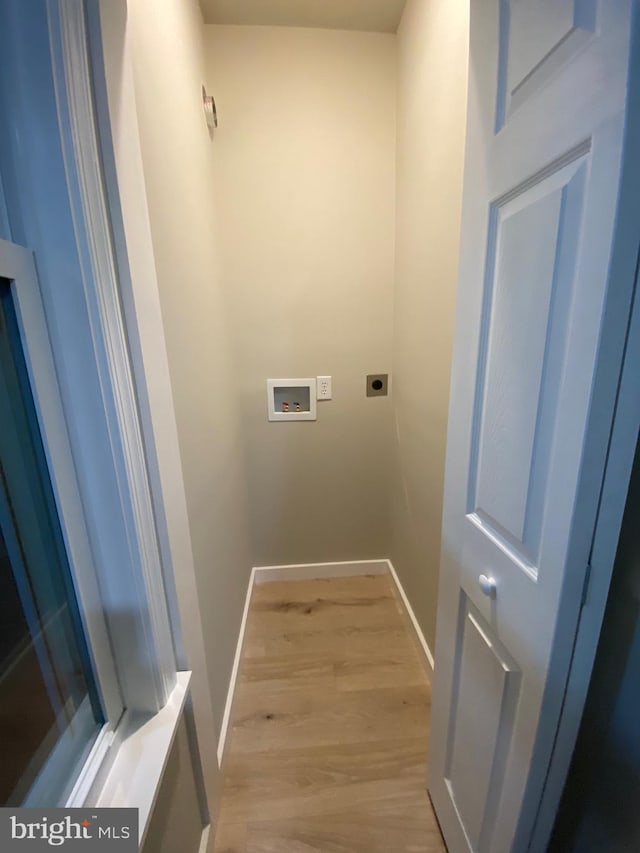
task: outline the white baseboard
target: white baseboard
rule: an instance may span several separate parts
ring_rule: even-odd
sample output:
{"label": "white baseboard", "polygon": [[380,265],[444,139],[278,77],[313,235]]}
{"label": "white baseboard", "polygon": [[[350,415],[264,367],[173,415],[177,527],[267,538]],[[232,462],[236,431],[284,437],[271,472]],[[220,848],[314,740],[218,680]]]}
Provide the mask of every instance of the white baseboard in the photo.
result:
{"label": "white baseboard", "polygon": [[218,766],[222,766],[227,745],[228,734],[245,635],[248,614],[254,585],[285,580],[301,580],[340,577],[352,577],[366,575],[380,575],[389,574],[395,586],[409,628],[414,634],[425,665],[432,676],[434,668],[434,659],[399,579],[390,560],[386,559],[297,564],[254,567],[251,571],[228,690],[217,748]]}
{"label": "white baseboard", "polygon": [[284,580],[300,580],[339,577],[346,577],[366,575],[379,575],[388,573],[387,559],[373,560],[344,561],[336,562],[295,564],[276,566],[262,566],[254,568],[255,584]]}
{"label": "white baseboard", "polygon": [[227,696],[218,742],[217,752],[218,766],[222,768],[227,742],[228,730],[233,706],[239,669],[244,643],[248,615],[253,587],[255,582],[256,569],[254,567],[250,574],[236,648],[228,689]]}
{"label": "white baseboard", "polygon": [[393,565],[390,560],[386,560],[388,571],[393,581],[398,593],[405,615],[417,641],[418,648],[422,655],[424,661],[432,676],[434,671],[434,658],[418,622]]}
{"label": "white baseboard", "polygon": [[[213,837],[211,831],[211,824],[204,827],[201,836],[200,842],[199,849],[198,853],[210,853],[209,848],[209,842],[214,842],[213,841]],[[213,843],[210,850],[213,851]]]}

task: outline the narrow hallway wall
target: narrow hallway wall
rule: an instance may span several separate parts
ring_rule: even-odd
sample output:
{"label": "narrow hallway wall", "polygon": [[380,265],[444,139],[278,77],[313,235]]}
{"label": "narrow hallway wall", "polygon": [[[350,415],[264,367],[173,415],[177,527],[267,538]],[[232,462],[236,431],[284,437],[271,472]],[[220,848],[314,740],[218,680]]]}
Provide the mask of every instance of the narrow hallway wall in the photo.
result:
{"label": "narrow hallway wall", "polygon": [[[391,440],[391,398],[365,397],[365,374],[391,371],[395,180],[395,35],[286,27],[206,26],[208,86],[216,98],[220,122],[212,147],[216,181],[210,185],[218,207],[223,279],[230,301],[248,468],[254,563],[269,564],[375,558],[388,555],[388,486]],[[319,403],[316,423],[268,423],[266,405],[266,378],[333,376],[333,400]]]}
{"label": "narrow hallway wall", "polygon": [[220,285],[212,189],[211,142],[203,114],[201,88],[204,78],[203,55],[203,24],[197,0],[136,0],[128,4],[139,131],[152,236],[181,453],[198,590],[214,711],[220,726],[251,566],[245,477],[227,320]]}
{"label": "narrow hallway wall", "polygon": [[391,556],[430,647],[434,650],[446,433],[460,225],[466,107],[469,0],[408,0],[398,33],[396,250],[394,306],[394,408],[395,418],[391,499]]}

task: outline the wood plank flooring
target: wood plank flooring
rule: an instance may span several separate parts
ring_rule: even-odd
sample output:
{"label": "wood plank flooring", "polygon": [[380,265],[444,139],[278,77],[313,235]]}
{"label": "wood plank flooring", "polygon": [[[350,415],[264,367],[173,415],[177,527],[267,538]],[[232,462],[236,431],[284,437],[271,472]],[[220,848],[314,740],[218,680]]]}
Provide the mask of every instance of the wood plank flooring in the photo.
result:
{"label": "wood plank flooring", "polygon": [[426,790],[425,777],[429,729],[430,687],[388,576],[357,577],[269,583],[255,587],[249,614],[246,639],[235,703],[215,848],[216,853],[443,853],[445,849]]}

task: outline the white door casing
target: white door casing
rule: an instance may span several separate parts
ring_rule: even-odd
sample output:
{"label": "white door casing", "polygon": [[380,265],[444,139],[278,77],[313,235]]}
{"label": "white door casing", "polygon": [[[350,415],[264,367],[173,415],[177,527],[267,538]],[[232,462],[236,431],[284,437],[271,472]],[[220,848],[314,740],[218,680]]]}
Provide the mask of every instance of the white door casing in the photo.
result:
{"label": "white door casing", "polygon": [[[585,446],[592,419],[613,414],[594,411],[592,396],[608,282],[623,143],[631,0],[472,0],[468,120],[459,286],[448,437],[429,781],[430,792],[450,851],[526,851],[557,722],[590,547],[597,508],[600,480],[585,488],[585,475],[602,468],[607,447]],[[495,579],[495,594],[479,576]],[[556,654],[560,641],[568,645],[565,656]]]}

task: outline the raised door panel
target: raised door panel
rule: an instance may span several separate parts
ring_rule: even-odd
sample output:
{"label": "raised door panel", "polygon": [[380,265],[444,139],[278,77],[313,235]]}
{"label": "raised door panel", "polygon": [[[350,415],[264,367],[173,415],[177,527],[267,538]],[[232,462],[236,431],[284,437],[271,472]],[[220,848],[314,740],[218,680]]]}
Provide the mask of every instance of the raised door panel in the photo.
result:
{"label": "raised door panel", "polygon": [[479,522],[511,550],[517,563],[524,566],[534,578],[538,574],[545,502],[559,388],[562,374],[568,317],[573,291],[588,153],[578,149],[572,162],[562,161],[515,188],[492,205],[481,337],[483,350],[479,360],[469,485],[469,511],[472,521]]}
{"label": "raised door panel", "polygon": [[597,19],[597,0],[501,0],[501,22],[498,91],[498,129],[502,126],[506,118],[535,92],[544,86],[595,34]]}
{"label": "raised door panel", "polygon": [[454,665],[455,669],[451,727],[449,733],[445,777],[471,849],[480,851],[488,849],[502,787],[505,765],[511,738],[520,685],[520,672],[517,665],[495,636],[494,632],[464,593],[461,597],[458,640]]}

